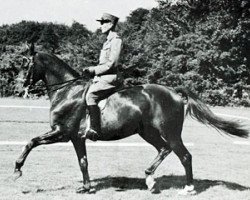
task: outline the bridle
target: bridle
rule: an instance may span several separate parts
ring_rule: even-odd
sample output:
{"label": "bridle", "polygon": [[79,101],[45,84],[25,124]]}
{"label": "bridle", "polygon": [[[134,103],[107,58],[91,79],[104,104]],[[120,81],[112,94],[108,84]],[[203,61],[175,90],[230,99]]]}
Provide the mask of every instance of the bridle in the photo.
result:
{"label": "bridle", "polygon": [[[85,78],[87,77],[83,76],[82,76],[58,83],[47,85],[46,86],[42,85],[36,85],[36,87],[36,88],[31,89],[30,87],[35,85],[35,84],[33,84],[34,65],[34,64],[34,56],[33,56],[30,58],[25,57],[28,61],[28,73],[25,80],[24,84],[28,81],[30,82],[26,85],[28,86],[24,86],[25,88],[25,92],[26,96],[29,92],[35,93],[38,89],[43,90],[47,90],[48,94],[49,93],[59,90],[72,84],[78,80]],[[59,86],[55,88],[52,88],[56,86]]]}

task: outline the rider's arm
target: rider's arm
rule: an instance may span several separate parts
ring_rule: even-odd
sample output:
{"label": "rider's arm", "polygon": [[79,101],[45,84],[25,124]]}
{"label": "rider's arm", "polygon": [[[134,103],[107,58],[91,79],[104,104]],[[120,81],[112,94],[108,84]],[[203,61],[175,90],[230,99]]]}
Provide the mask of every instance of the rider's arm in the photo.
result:
{"label": "rider's arm", "polygon": [[89,70],[93,72],[94,70],[95,75],[99,75],[106,74],[112,67],[116,67],[117,62],[118,62],[121,50],[122,42],[123,41],[119,38],[117,38],[112,41],[110,49],[110,54],[105,63],[98,65],[94,67],[90,67]]}

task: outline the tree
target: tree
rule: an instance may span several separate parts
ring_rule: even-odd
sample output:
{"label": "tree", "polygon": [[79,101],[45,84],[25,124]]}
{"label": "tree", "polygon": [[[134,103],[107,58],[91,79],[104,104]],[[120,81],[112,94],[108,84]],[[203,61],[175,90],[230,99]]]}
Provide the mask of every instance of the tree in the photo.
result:
{"label": "tree", "polygon": [[39,43],[42,44],[45,49],[52,52],[53,53],[55,53],[55,51],[59,46],[59,36],[55,33],[53,24],[47,24],[49,25],[45,26],[43,30],[40,38]]}
{"label": "tree", "polygon": [[90,37],[91,33],[84,25],[79,23],[75,21],[74,21],[71,26],[69,30],[68,35],[70,36],[69,41],[75,44],[82,44]]}

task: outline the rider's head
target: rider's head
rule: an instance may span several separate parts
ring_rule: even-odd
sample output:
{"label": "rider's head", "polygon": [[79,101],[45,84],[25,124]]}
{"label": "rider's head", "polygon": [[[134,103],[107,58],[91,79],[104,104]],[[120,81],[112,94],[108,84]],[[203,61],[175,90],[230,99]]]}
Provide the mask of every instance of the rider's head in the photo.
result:
{"label": "rider's head", "polygon": [[109,33],[110,29],[112,31],[114,31],[115,28],[119,19],[119,18],[113,15],[106,13],[104,13],[102,17],[101,18],[101,19],[96,20],[99,21],[101,25],[101,29],[102,33]]}

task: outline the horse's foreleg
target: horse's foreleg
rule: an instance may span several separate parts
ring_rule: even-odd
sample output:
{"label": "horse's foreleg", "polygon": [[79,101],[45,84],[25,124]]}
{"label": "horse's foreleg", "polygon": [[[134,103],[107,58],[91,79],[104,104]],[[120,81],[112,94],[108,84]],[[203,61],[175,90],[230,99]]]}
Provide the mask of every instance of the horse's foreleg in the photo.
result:
{"label": "horse's foreleg", "polygon": [[22,153],[16,161],[15,166],[14,175],[14,179],[16,179],[20,177],[22,175],[21,168],[23,166],[26,159],[31,150],[36,147],[43,144],[49,144],[61,141],[63,137],[63,135],[60,126],[55,126],[55,129],[40,136],[33,138],[23,149]]}
{"label": "horse's foreleg", "polygon": [[149,168],[146,169],[145,172],[146,175],[152,175],[155,171],[157,168],[165,158],[171,151],[171,150],[164,147],[159,151],[159,152],[157,156],[152,163]]}
{"label": "horse's foreleg", "polygon": [[146,178],[146,184],[148,188],[152,193],[156,193],[158,192],[158,188],[156,187],[156,183],[154,179],[153,175],[155,171],[169,153],[172,151],[168,143],[163,139],[158,130],[152,127],[147,127],[144,129],[148,131],[145,132],[140,134],[141,137],[156,148],[158,152],[158,154],[149,167],[145,170]]}
{"label": "horse's foreleg", "polygon": [[153,176],[153,175],[155,171],[165,158],[171,151],[171,150],[165,147],[164,147],[160,149],[158,154],[156,158],[155,158],[150,166],[151,167],[149,167],[145,170],[146,178],[146,184],[148,188],[151,192],[158,192],[153,190],[155,190],[155,182]]}
{"label": "horse's foreleg", "polygon": [[77,189],[77,193],[83,193],[90,192],[91,187],[90,182],[88,170],[88,162],[87,158],[86,145],[85,140],[82,140],[78,138],[73,138],[72,141],[73,144],[77,155],[79,164],[83,177],[83,186]]}

